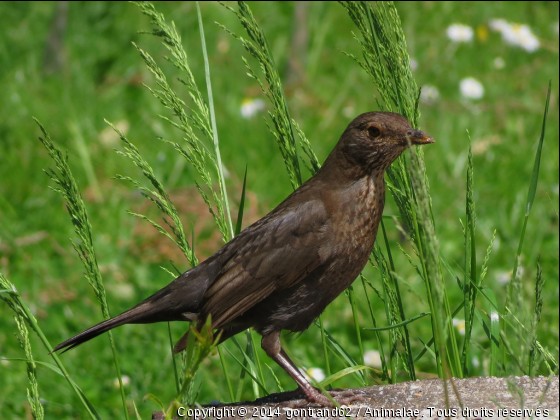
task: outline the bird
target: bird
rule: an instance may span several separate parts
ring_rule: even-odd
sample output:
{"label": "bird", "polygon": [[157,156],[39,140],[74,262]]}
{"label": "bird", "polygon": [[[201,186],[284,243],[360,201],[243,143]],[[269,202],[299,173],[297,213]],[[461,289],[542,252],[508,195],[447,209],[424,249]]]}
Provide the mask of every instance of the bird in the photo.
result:
{"label": "bird", "polygon": [[[220,343],[248,328],[253,328],[262,336],[261,349],[292,377],[309,402],[330,405],[330,400],[310,384],[281,346],[280,335],[282,331],[301,332],[307,329],[334,299],[353,283],[366,264],[373,248],[385,201],[384,171],[409,145],[423,145],[436,142],[431,136],[412,127],[408,119],[397,113],[376,111],[361,114],[350,123],[319,170],[268,214],[242,231],[213,255],[134,307],[115,317],[100,323],[59,344],[54,350],[69,350],[122,324],[143,324],[168,321],[189,321],[200,328],[210,316],[212,329],[220,334]],[[188,332],[176,344],[173,350],[176,354],[186,348]]]}

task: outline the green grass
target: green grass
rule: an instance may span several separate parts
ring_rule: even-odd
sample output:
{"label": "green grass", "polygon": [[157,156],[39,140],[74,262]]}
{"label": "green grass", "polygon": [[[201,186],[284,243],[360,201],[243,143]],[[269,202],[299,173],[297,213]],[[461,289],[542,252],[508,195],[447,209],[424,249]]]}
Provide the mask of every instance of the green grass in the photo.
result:
{"label": "green grass", "polygon": [[[144,222],[126,214],[127,209],[161,220],[127,184],[112,178],[119,173],[139,180],[138,168],[112,150],[121,147],[118,140],[100,140],[106,118],[115,124],[126,119],[130,126],[127,136],[139,149],[176,203],[188,239],[195,232],[195,253],[203,261],[224,243],[194,188],[195,174],[169,145],[156,138],[181,142],[178,132],[155,116],[167,113],[141,84],[156,85],[131,41],[155,58],[176,91],[187,100],[187,89],[173,79],[179,74],[161,58],[166,53],[156,38],[135,33],[149,28],[149,22],[134,5],[98,3],[70,4],[64,48],[67,63],[56,74],[44,75],[44,48],[55,3],[1,3],[0,8],[0,92],[0,271],[15,285],[50,342],[56,343],[102,319],[95,296],[83,277],[83,269],[68,239],[76,237],[60,196],[47,189],[49,181],[41,169],[54,166],[37,137],[41,134],[30,117],[37,116],[60,148],[69,150],[70,164],[88,209],[97,255],[111,313],[116,314],[167,284],[170,277],[158,267],[171,259],[180,271],[190,267],[184,255]],[[483,286],[492,290],[501,312],[508,288],[496,281],[512,270],[519,244],[549,78],[554,82],[537,189],[521,252],[521,311],[532,317],[539,255],[544,280],[538,340],[558,360],[558,85],[558,36],[552,25],[558,21],[558,3],[475,3],[471,4],[397,3],[411,56],[419,63],[413,75],[419,86],[430,84],[439,88],[441,99],[431,106],[420,104],[420,126],[438,141],[424,150],[438,244],[451,269],[464,281],[465,243],[460,219],[465,220],[469,130],[473,147],[473,197],[476,203],[476,258],[479,273],[495,228],[496,237]],[[376,109],[374,86],[365,72],[338,50],[361,55],[350,31],[358,32],[339,4],[311,4],[309,12],[309,47],[303,63],[306,78],[293,80],[287,69],[293,25],[293,4],[256,4],[250,6],[267,38],[284,86],[291,117],[298,122],[322,162],[350,120],[359,113]],[[261,115],[248,120],[239,116],[242,98],[263,97],[255,81],[247,77],[242,55],[257,69],[240,43],[212,23],[217,21],[243,37],[245,31],[234,15],[215,3],[201,3],[222,159],[229,175],[226,181],[233,215],[237,213],[246,165],[248,169],[244,227],[273,208],[293,189],[280,152]],[[141,398],[154,393],[167,404],[177,393],[166,325],[124,326],[113,332],[123,374],[132,379],[125,389],[131,410],[133,399],[143,418],[158,406]],[[103,418],[123,417],[108,337],[100,337],[60,357],[68,371]],[[354,284],[357,313],[342,294],[321,317],[327,332],[358,362],[363,356],[359,351],[378,348],[376,332],[361,330],[361,346],[356,338],[355,318],[366,328],[373,327],[361,284]],[[497,33],[490,32],[486,40],[453,46],[444,33],[449,24],[459,22],[476,27],[496,17],[528,24],[548,46],[532,54],[504,44]],[[398,248],[398,243],[411,255],[413,250],[390,220],[384,222],[408,319],[428,308],[424,284]],[[204,93],[205,73],[194,3],[157,5],[168,21],[174,21],[183,41],[195,79]],[[63,378],[38,364],[38,387],[47,418],[86,417],[84,408]],[[28,381],[25,362],[0,362],[0,413],[3,418],[25,418]],[[326,367],[320,329],[313,326],[299,337],[286,337],[289,352],[306,367]],[[218,357],[212,356],[204,362],[195,387],[200,386],[199,402],[230,399]],[[470,351],[469,376],[490,374],[493,348],[475,315]],[[14,334],[17,329],[9,307],[0,304],[0,357],[25,357]],[[432,336],[429,316],[407,324],[414,359]],[[484,99],[466,103],[459,96],[458,81],[471,75],[485,84]],[[256,341],[260,363],[269,365],[285,390],[295,388],[294,382],[262,353]],[[455,310],[464,300],[463,292],[444,268],[449,301]],[[419,379],[438,372],[429,351],[415,365]],[[378,327],[387,326],[385,307],[367,285]],[[49,361],[42,343],[30,332],[33,354],[37,361]],[[332,374],[347,366],[329,345],[329,363]],[[231,378],[236,385],[242,368],[224,351]],[[359,386],[358,375],[349,375],[333,383],[335,387]],[[364,275],[379,290],[383,290],[379,273],[369,267]],[[277,392],[276,379],[265,366],[263,374],[268,391]],[[255,392],[247,376],[240,398],[254,398]],[[183,334],[188,324],[171,324],[174,340]],[[384,214],[398,215],[398,208],[389,196]],[[478,309],[491,312],[492,306],[478,293]],[[498,71],[492,64],[497,55],[504,59],[506,66]],[[387,350],[390,338],[388,331],[380,331],[379,336]],[[512,360],[503,373],[521,373]],[[243,360],[234,343],[225,343],[228,350]],[[395,379],[404,381],[408,376],[403,370]],[[302,166],[302,178],[310,177]],[[378,243],[385,250],[381,234]],[[507,339],[516,342],[513,332]],[[463,309],[455,318],[463,319]]]}

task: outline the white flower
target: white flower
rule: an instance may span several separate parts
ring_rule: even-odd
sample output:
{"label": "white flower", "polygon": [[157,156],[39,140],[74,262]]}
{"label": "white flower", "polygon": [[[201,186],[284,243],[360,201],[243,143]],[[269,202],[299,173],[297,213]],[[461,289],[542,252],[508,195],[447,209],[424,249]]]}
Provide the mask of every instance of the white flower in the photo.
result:
{"label": "white flower", "polygon": [[423,103],[430,105],[434,103],[439,99],[440,95],[438,90],[435,86],[429,85],[424,85],[422,88],[420,96],[420,101]]}
{"label": "white flower", "polygon": [[533,52],[539,49],[540,43],[536,36],[532,32],[528,25],[512,24],[506,29],[501,32],[504,42],[515,46],[519,46],[529,52]]}
{"label": "white flower", "polygon": [[480,366],[480,362],[478,358],[479,357],[474,356],[471,360],[472,364],[475,369],[479,367]]}
{"label": "white flower", "polygon": [[554,32],[558,37],[559,33],[559,22],[555,22],[553,25],[553,30]]}
{"label": "white flower", "polygon": [[494,31],[501,32],[511,25],[506,21],[503,19],[492,19],[489,23],[489,27]]}
{"label": "white flower", "polygon": [[0,364],[4,366],[8,366],[10,363],[10,362],[8,359],[7,361],[5,357],[0,357]]}
{"label": "white flower", "polygon": [[[123,387],[125,387],[129,385],[131,381],[130,377],[126,375],[122,375],[121,378]],[[120,386],[118,378],[115,378],[115,380],[113,382],[114,387],[118,389]]]}
{"label": "white flower", "polygon": [[313,367],[306,370],[300,369],[299,369],[301,374],[302,373],[305,377],[309,379],[313,379],[314,381],[319,382],[323,381],[326,377],[322,369],[320,368]]}
{"label": "white flower", "polygon": [[[499,284],[505,285],[509,283],[511,281],[513,270],[508,271],[510,272],[502,271],[500,271],[495,274],[496,279]],[[524,275],[525,271],[524,267],[522,265],[518,265],[517,270],[517,277],[521,278]]]}
{"label": "white flower", "polygon": [[413,71],[417,70],[418,66],[418,65],[417,61],[413,58],[411,58],[410,61],[411,70]]}
{"label": "white flower", "polygon": [[315,380],[316,382],[320,382],[324,380],[326,377],[322,369],[318,368],[309,368],[308,371],[309,376]]}
{"label": "white flower", "polygon": [[508,284],[510,280],[511,275],[512,274],[505,271],[498,271],[500,272],[496,272],[495,276],[496,280],[499,284],[504,285]]}
{"label": "white flower", "polygon": [[375,350],[369,350],[364,353],[364,361],[365,365],[372,367],[379,368],[383,367],[382,366],[382,362],[379,351]]}
{"label": "white flower", "polygon": [[460,335],[465,335],[465,321],[463,320],[455,319],[454,317],[453,322],[453,324],[457,329]]}
{"label": "white flower", "polygon": [[539,49],[540,45],[539,39],[533,34],[530,28],[526,25],[521,25],[518,36],[519,36],[519,45],[524,49],[529,52],[533,52]]}
{"label": "white flower", "polygon": [[479,99],[483,97],[484,93],[484,89],[481,83],[477,80],[473,78],[469,77],[461,80],[460,85],[460,89],[461,93],[465,98],[472,99]]}
{"label": "white flower", "polygon": [[503,58],[499,56],[494,59],[493,62],[494,67],[499,70],[504,68],[505,66],[505,62]]}
{"label": "white flower", "polygon": [[528,25],[510,23],[502,19],[494,19],[489,22],[489,25],[492,30],[502,33],[502,38],[507,44],[520,47],[529,52],[533,52],[539,49],[540,45],[540,41],[538,39],[533,33]]}
{"label": "white flower", "polygon": [[257,99],[246,98],[242,101],[241,110],[241,115],[245,118],[250,118],[257,114],[257,113],[265,108],[265,104],[263,100]]}
{"label": "white flower", "polygon": [[469,26],[461,24],[452,24],[447,28],[446,33],[448,37],[451,41],[459,43],[462,42],[470,42],[474,35],[473,29]]}

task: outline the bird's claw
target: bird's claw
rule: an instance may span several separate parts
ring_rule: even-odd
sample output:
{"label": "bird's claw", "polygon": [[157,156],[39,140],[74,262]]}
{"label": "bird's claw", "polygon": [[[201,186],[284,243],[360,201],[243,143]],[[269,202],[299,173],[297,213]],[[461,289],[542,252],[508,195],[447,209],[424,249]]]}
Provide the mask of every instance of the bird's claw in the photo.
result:
{"label": "bird's claw", "polygon": [[[296,400],[292,400],[288,404],[290,408],[299,408],[307,405],[310,403],[316,404],[327,407],[334,407],[335,405],[331,400],[318,389],[312,387],[313,391],[309,390],[305,391],[299,390],[292,391]],[[363,400],[364,396],[360,394],[356,394],[354,390],[350,390],[334,389],[327,392],[337,404],[341,406],[348,405],[353,402]]]}
{"label": "bird's claw", "polygon": [[355,390],[349,389],[345,390],[341,389],[335,389],[328,392],[334,400],[341,405],[348,405],[353,402],[362,400],[366,397],[361,394],[356,394]]}

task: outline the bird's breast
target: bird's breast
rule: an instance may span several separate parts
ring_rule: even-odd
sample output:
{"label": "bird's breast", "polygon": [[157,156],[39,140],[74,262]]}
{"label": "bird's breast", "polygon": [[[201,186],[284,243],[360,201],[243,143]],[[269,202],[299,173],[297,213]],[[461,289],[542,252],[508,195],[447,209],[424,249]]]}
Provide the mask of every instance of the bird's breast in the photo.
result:
{"label": "bird's breast", "polygon": [[341,262],[358,266],[360,271],[366,263],[373,247],[378,227],[383,211],[385,195],[385,185],[382,177],[371,177],[363,178],[344,187],[333,191],[329,198],[330,201],[328,207],[331,211],[332,246],[336,248],[334,255],[340,256]]}

